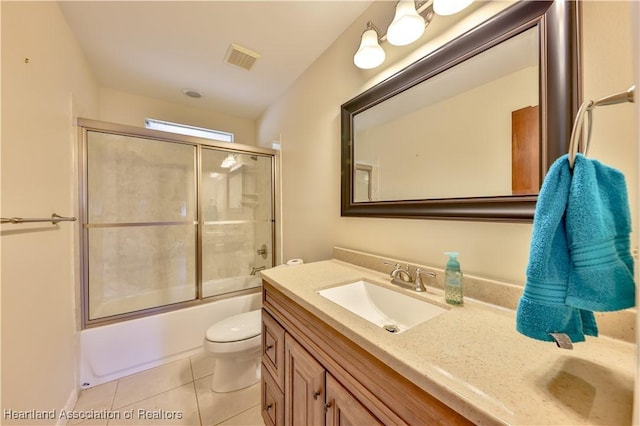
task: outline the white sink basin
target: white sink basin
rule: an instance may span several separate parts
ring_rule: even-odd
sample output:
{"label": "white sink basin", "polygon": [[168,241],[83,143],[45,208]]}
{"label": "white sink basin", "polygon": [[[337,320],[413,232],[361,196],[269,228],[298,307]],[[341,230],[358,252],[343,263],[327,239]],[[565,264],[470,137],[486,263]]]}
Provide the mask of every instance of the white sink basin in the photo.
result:
{"label": "white sink basin", "polygon": [[392,333],[400,333],[407,330],[416,325],[433,318],[447,311],[447,309],[406,295],[396,291],[362,280],[318,291],[317,293],[348,310]]}

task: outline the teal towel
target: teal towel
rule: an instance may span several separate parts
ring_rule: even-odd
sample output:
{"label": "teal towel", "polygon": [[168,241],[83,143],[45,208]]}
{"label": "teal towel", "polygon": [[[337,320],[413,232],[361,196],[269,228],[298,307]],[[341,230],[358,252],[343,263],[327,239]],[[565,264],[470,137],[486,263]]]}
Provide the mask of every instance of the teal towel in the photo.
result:
{"label": "teal towel", "polygon": [[635,306],[634,262],[630,249],[631,219],[625,177],[620,171],[578,154],[575,160],[571,185],[567,207],[566,222],[569,250],[573,266],[570,271],[566,303],[577,308],[595,311],[611,311],[629,308]]}
{"label": "teal towel", "polygon": [[565,303],[568,287],[571,264],[565,219],[572,179],[572,175],[566,154],[554,162],[547,173],[539,194],[534,216],[533,231],[531,242],[526,284],[516,312],[516,330],[529,337],[544,341],[555,341],[548,333],[566,333],[573,342],[585,341],[585,335],[598,336],[598,329],[592,312],[576,308]]}

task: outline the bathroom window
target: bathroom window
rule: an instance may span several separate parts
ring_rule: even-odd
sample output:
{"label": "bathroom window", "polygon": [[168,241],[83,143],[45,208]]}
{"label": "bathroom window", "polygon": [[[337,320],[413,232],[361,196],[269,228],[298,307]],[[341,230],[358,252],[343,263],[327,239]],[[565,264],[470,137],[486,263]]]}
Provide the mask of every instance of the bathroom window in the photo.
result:
{"label": "bathroom window", "polygon": [[234,142],[234,135],[233,133],[210,129],[198,127],[177,123],[170,122],[147,118],[145,121],[145,127],[149,129],[157,130],[191,136],[200,137],[223,142]]}

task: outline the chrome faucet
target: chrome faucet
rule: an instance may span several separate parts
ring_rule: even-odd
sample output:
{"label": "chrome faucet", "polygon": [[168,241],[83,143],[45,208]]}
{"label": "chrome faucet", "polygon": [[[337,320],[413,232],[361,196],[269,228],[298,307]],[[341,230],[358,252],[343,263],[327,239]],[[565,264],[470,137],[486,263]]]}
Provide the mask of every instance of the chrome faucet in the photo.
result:
{"label": "chrome faucet", "polygon": [[433,272],[424,270],[420,268],[416,268],[416,273],[415,280],[411,275],[409,266],[407,263],[406,268],[402,268],[400,264],[385,261],[384,263],[390,265],[394,265],[393,269],[390,273],[391,283],[402,287],[412,289],[417,292],[425,292],[426,290],[423,281],[423,274],[432,277],[437,275]]}
{"label": "chrome faucet", "polygon": [[411,276],[409,269],[409,265],[407,263],[406,268],[402,268],[399,263],[393,263],[384,261],[385,264],[394,265],[394,269],[390,272],[390,276],[392,281],[396,280],[402,283],[412,283],[413,279]]}
{"label": "chrome faucet", "polygon": [[423,274],[429,277],[433,278],[437,277],[435,272],[422,270],[421,268],[417,268],[416,270],[415,287],[415,291],[420,292],[426,292],[426,287],[424,286],[423,279]]}
{"label": "chrome faucet", "polygon": [[261,266],[257,267],[253,266],[251,268],[250,275],[254,276],[259,271],[265,270],[266,268],[266,266]]}

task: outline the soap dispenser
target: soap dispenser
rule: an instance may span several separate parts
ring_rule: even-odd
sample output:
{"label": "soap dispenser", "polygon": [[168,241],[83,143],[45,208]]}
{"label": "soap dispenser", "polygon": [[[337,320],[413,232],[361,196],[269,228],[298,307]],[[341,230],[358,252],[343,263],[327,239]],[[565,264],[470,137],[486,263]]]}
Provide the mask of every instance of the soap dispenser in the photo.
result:
{"label": "soap dispenser", "polygon": [[445,299],[448,304],[457,305],[463,305],[463,285],[462,280],[463,278],[459,263],[457,258],[458,254],[457,252],[445,252],[449,257],[446,267],[445,274]]}

